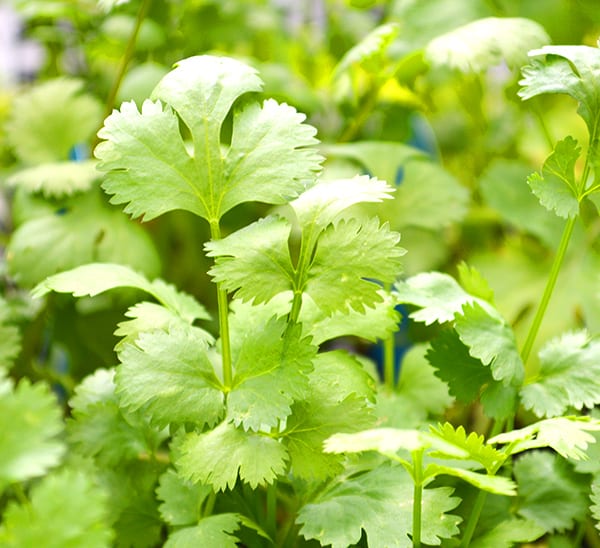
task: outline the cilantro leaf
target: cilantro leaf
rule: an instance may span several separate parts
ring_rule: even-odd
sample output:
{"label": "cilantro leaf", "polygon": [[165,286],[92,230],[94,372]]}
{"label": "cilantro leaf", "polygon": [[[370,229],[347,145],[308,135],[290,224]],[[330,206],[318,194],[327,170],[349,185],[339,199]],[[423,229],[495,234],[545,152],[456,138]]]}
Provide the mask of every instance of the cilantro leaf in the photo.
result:
{"label": "cilantro leaf", "polygon": [[232,332],[232,355],[234,374],[232,386],[227,399],[227,419],[234,422],[236,426],[243,425],[244,429],[256,430],[274,427],[291,413],[291,405],[295,399],[299,399],[306,396],[309,390],[308,374],[313,370],[312,360],[317,350],[306,338],[301,338],[301,327],[297,327],[290,332],[286,331],[287,323],[285,319],[272,318],[259,332],[247,330]]}
{"label": "cilantro leaf", "polygon": [[64,77],[47,81],[37,85],[30,90],[17,96],[14,101],[12,114],[7,124],[7,139],[20,161],[25,164],[36,164],[67,160],[71,147],[89,139],[101,121],[102,107],[98,100],[88,94],[83,93],[84,81]]}
{"label": "cilantro leaf", "polygon": [[593,503],[590,509],[592,516],[596,521],[596,528],[600,530],[600,476],[596,476],[593,481],[591,487],[591,493],[590,498],[592,503]]}
{"label": "cilantro leaf", "polygon": [[485,365],[490,367],[494,379],[505,384],[520,385],[524,377],[524,366],[518,351],[513,331],[497,313],[491,314],[475,301],[475,303],[463,305],[462,313],[457,313],[455,317],[455,328],[462,342],[469,347],[469,354],[478,359]]}
{"label": "cilantro leaf", "polygon": [[62,548],[66,546],[85,546],[91,548],[103,548],[110,545],[114,534],[108,523],[107,517],[108,501],[106,494],[98,488],[90,477],[80,470],[63,469],[46,477],[31,489],[29,505],[20,505],[12,502],[7,506],[0,529],[0,544],[5,547],[43,546],[49,548]]}
{"label": "cilantro leaf", "polygon": [[237,548],[239,539],[232,534],[240,527],[239,516],[234,513],[225,513],[203,517],[194,527],[186,527],[173,532],[169,536],[165,544],[165,548],[192,548],[202,546],[212,546],[222,548]]}
{"label": "cilantro leaf", "polygon": [[249,225],[220,240],[214,240],[205,244],[209,257],[215,257],[215,265],[208,271],[214,281],[230,292],[235,292],[235,296],[245,301],[251,301],[256,304],[266,302],[279,293],[293,289],[294,274],[288,247],[288,242],[291,226],[286,220],[274,216],[270,216]]}
{"label": "cilantro leaf", "polygon": [[551,417],[561,415],[570,407],[580,410],[585,407],[591,408],[600,403],[600,341],[592,340],[584,330],[563,335],[548,342],[540,351],[540,368],[537,376],[522,388],[521,393],[523,405],[541,417]]}
{"label": "cilantro leaf", "polygon": [[476,537],[470,544],[471,548],[487,548],[491,546],[495,548],[512,548],[517,543],[525,543],[535,541],[545,533],[545,529],[533,521],[525,519],[513,518],[500,522],[492,529]]}
{"label": "cilantro leaf", "polygon": [[118,354],[122,365],[118,366],[116,377],[117,393],[120,397],[120,404],[131,412],[144,407],[144,411],[155,425],[164,426],[174,423],[194,422],[200,426],[207,424],[213,426],[224,414],[224,396],[207,353],[207,343],[192,331],[178,329],[168,333],[160,331],[141,334],[134,345],[125,345]]}
{"label": "cilantro leaf", "polygon": [[272,482],[277,475],[284,473],[286,468],[287,452],[284,446],[275,439],[266,434],[247,431],[235,427],[232,423],[222,422],[214,429],[201,433],[188,433],[181,446],[181,455],[175,463],[180,476],[193,482],[203,482],[209,484],[217,491],[234,488],[239,476],[242,481],[248,483],[252,488]]}
{"label": "cilantro leaf", "polygon": [[577,216],[579,212],[579,206],[577,184],[575,177],[575,164],[581,152],[576,140],[569,136],[562,140],[557,142],[553,151],[544,163],[541,174],[536,172],[528,177],[528,183],[532,191],[536,195],[543,206],[550,211],[554,211],[559,217],[567,218]]}
{"label": "cilantro leaf", "polygon": [[586,477],[573,472],[571,465],[556,455],[546,452],[536,451],[524,455],[517,460],[514,465],[514,474],[518,484],[517,513],[527,519],[534,521],[547,532],[570,529],[576,521],[584,520],[588,507],[588,493],[589,485]]}
{"label": "cilantro leaf", "polygon": [[[316,144],[314,128],[302,123],[305,117],[287,105],[268,100],[260,107],[253,102],[234,112],[232,144],[224,155],[221,151],[221,126],[236,98],[248,92],[260,90],[262,84],[253,68],[230,58],[203,55],[182,60],[156,86],[152,96],[160,101],[145,101],[140,114],[134,103],[126,103],[105,120],[105,124],[98,134],[104,140],[96,149],[95,154],[101,161],[98,168],[108,173],[102,187],[113,196],[111,202],[125,205],[126,212],[147,221],[174,209],[188,210],[212,222],[218,221],[224,213],[242,202],[255,201],[282,203],[301,191],[319,168],[320,156],[309,147]],[[179,117],[191,132],[194,152],[188,153],[179,128]]]}
{"label": "cilantro leaf", "polygon": [[495,494],[507,496],[512,496],[516,495],[516,485],[511,479],[498,475],[489,475],[476,472],[466,469],[432,463],[427,465],[424,473],[428,476],[433,477],[440,475],[448,475],[459,478],[476,487],[481,490]]}
{"label": "cilantro leaf", "polygon": [[179,526],[188,525],[197,523],[201,515],[202,505],[206,499],[212,492],[211,486],[199,484],[194,485],[189,482],[182,479],[172,468],[161,475],[156,491],[158,499],[162,501],[159,507],[159,511],[164,521],[170,525]]}
{"label": "cilantro leaf", "polygon": [[[296,522],[302,526],[300,532],[306,539],[315,539],[323,545],[331,544],[333,548],[345,548],[358,542],[364,529],[369,545],[402,548],[411,548],[413,486],[409,475],[400,467],[382,466],[358,476],[345,478],[322,492],[310,503],[301,508]],[[440,544],[442,538],[450,538],[459,532],[457,525],[462,518],[446,513],[460,504],[460,499],[451,496],[452,490],[446,487],[423,490],[421,540],[427,544]]]}
{"label": "cilantro leaf", "polygon": [[435,66],[453,68],[465,73],[480,73],[504,61],[510,67],[520,67],[527,59],[524,53],[534,48],[550,42],[550,38],[542,26],[530,19],[515,17],[486,17],[466,24],[433,39],[425,48],[426,59]]}
{"label": "cilantro leaf", "polygon": [[397,277],[401,269],[400,257],[406,252],[398,244],[401,235],[390,231],[387,224],[380,227],[376,217],[362,223],[356,219],[342,220],[329,226],[320,236],[315,254],[310,267],[305,290],[323,311],[329,314],[338,311],[343,311],[349,308],[362,312],[365,307],[371,307],[382,299],[378,291],[379,287],[373,280],[392,283]]}
{"label": "cilantro leaf", "polygon": [[0,432],[2,432],[2,445],[0,449],[0,492],[8,484],[43,475],[49,469],[59,464],[65,450],[65,444],[57,438],[63,432],[62,414],[55,397],[43,383],[33,385],[26,379],[22,379],[17,386],[13,388],[13,381],[9,379],[2,379],[0,370]]}

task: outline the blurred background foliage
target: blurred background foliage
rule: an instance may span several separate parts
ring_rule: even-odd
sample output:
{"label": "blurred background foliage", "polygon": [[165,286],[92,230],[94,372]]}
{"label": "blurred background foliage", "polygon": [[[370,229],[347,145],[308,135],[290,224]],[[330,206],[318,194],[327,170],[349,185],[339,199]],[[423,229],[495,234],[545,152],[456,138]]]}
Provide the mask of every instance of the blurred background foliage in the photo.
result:
{"label": "blurred background foliage", "polygon": [[[585,130],[570,99],[553,95],[522,102],[517,95],[520,68],[528,62],[527,51],[549,43],[595,45],[600,31],[600,13],[594,0],[284,0],[67,0],[4,0],[1,16],[12,18],[16,31],[3,33],[9,48],[0,77],[0,165],[2,242],[1,276],[9,322],[19,326],[25,343],[12,373],[50,379],[68,393],[75,382],[98,367],[114,363],[114,327],[133,298],[128,292],[77,301],[56,295],[44,305],[29,298],[28,290],[49,274],[92,261],[111,261],[130,265],[151,277],[160,276],[197,297],[211,310],[216,300],[206,272],[209,266],[201,245],[210,237],[201,221],[184,212],[172,212],[143,226],[130,220],[101,193],[91,157],[96,133],[106,115],[123,101],[143,102],[163,75],[181,58],[206,53],[228,54],[256,66],[265,82],[263,95],[294,105],[316,127],[327,160],[323,177],[365,172],[398,185],[395,200],[369,209],[402,233],[406,276],[435,269],[455,274],[462,260],[480,270],[493,290],[498,307],[523,339],[561,234],[560,220],[541,207],[526,185],[526,177],[541,166],[556,140],[569,133],[585,142]],[[590,201],[538,340],[542,342],[573,327],[586,326],[592,333],[600,330],[598,218],[595,205]],[[225,220],[231,231],[268,212],[266,207],[254,204],[236,207]],[[408,342],[419,342],[429,335],[409,328]]]}

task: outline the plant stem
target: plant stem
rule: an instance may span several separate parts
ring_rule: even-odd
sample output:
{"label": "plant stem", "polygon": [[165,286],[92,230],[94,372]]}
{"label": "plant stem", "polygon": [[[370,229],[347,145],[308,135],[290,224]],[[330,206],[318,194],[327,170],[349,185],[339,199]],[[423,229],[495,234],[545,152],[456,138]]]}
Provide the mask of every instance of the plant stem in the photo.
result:
{"label": "plant stem", "polygon": [[[142,0],[136,18],[135,25],[127,43],[123,55],[120,60],[116,76],[114,80],[107,99],[104,113],[103,120],[110,115],[115,105],[117,95],[127,70],[127,68],[133,56],[138,35],[142,24],[148,11],[152,0]],[[95,148],[99,141],[97,135],[91,148]]]}
{"label": "plant stem", "polygon": [[413,547],[416,548],[420,548],[421,544],[421,530],[422,508],[423,474],[422,465],[423,449],[420,449],[412,453],[414,476],[413,477],[414,484],[413,495],[413,516],[412,525]]}
{"label": "plant stem", "polygon": [[[231,349],[228,316],[229,308],[227,294],[226,290],[222,288],[222,283],[217,283],[217,298],[221,344],[222,367],[223,373],[223,384],[228,391],[231,387],[233,374],[232,370]],[[221,240],[221,234],[219,221],[210,221],[211,238],[214,240]]]}
{"label": "plant stem", "polygon": [[572,217],[567,220],[556,255],[553,262],[544,292],[529,331],[521,353],[522,360],[526,364],[534,344],[540,327],[551,297],[566,254],[567,249],[576,223],[576,217]]}
{"label": "plant stem", "polygon": [[473,535],[478,522],[487,497],[487,491],[479,490],[472,509],[465,530],[460,546],[462,548],[467,548],[470,544]]}
{"label": "plant stem", "polygon": [[395,372],[395,334],[391,333],[383,342],[383,354],[384,376],[384,383],[389,389],[393,391],[396,385]]}
{"label": "plant stem", "polygon": [[341,143],[351,141],[358,133],[371,113],[371,112],[377,103],[379,92],[381,88],[381,84],[374,84],[373,88],[368,92],[359,110],[354,117],[352,122],[343,133],[337,141]]}
{"label": "plant stem", "polygon": [[277,528],[276,520],[277,498],[277,489],[276,480],[273,483],[267,486],[266,497],[266,527],[268,532],[272,539],[275,539]]}

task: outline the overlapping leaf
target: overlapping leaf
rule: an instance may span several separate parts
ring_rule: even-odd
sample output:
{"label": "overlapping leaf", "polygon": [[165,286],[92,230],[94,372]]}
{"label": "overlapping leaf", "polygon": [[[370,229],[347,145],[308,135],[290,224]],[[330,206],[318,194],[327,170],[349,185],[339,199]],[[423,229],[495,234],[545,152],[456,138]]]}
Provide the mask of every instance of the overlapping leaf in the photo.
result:
{"label": "overlapping leaf", "polygon": [[185,527],[171,533],[164,544],[165,548],[192,548],[202,546],[217,546],[220,548],[236,548],[239,544],[239,540],[233,533],[240,528],[240,519],[238,515],[234,513],[225,513],[223,514],[217,514],[202,518],[197,524],[191,527]]}
{"label": "overlapping leaf", "polygon": [[161,475],[156,491],[158,499],[162,501],[159,507],[160,514],[164,521],[169,524],[175,526],[180,526],[193,524],[197,523],[201,515],[202,505],[206,499],[212,492],[211,486],[199,484],[194,485],[180,478],[172,468]]}
{"label": "overlapping leaf", "polygon": [[501,522],[492,529],[476,537],[470,544],[471,548],[487,548],[492,546],[495,548],[512,548],[517,543],[525,543],[535,541],[545,533],[545,529],[532,520],[512,518]]}
{"label": "overlapping leaf", "polygon": [[[261,106],[251,103],[234,112],[232,143],[224,155],[221,150],[221,127],[234,102],[243,94],[260,90],[262,84],[255,71],[241,62],[229,58],[204,55],[181,60],[159,83],[152,94],[157,102],[145,101],[140,114],[134,103],[125,103],[107,119],[98,136],[106,140],[96,148],[96,155],[101,161],[99,168],[108,172],[103,186],[108,193],[113,195],[112,203],[124,204],[127,213],[149,220],[173,209],[186,209],[214,223],[226,212],[242,202],[259,201],[270,203],[283,203],[303,190],[319,168],[320,156],[310,147],[316,143],[314,128],[302,123],[305,117],[287,105],[268,100]],[[188,127],[193,141],[193,152],[188,152],[179,128],[179,118]]]}
{"label": "overlapping leaf", "polygon": [[522,388],[521,395],[523,404],[526,408],[531,409],[540,417],[551,417],[561,415],[570,407],[580,410],[585,407],[591,408],[600,403],[600,341],[591,339],[586,332],[580,331],[563,335],[546,343],[540,352],[540,368],[537,376]]}

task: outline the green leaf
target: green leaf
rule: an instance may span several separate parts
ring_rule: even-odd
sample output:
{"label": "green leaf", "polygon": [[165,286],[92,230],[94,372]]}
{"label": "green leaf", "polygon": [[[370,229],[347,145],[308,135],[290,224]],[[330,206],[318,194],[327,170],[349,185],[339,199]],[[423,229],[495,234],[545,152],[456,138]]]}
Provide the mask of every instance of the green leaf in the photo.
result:
{"label": "green leaf", "polygon": [[51,468],[59,464],[65,451],[65,444],[57,438],[63,432],[62,413],[55,398],[46,385],[40,383],[32,385],[28,379],[22,379],[15,388],[12,380],[2,378],[0,370],[0,431],[2,435],[2,444],[0,448],[0,492],[8,484],[27,480],[44,474]]}
{"label": "green leaf", "polygon": [[487,303],[470,295],[463,290],[453,277],[439,272],[430,272],[415,275],[404,281],[398,281],[395,285],[395,289],[398,300],[401,303],[417,305],[421,309],[410,314],[411,318],[418,322],[423,322],[427,325],[434,323],[444,323],[454,320],[455,314],[462,311],[463,305],[468,303],[477,302],[486,309],[490,307]]}
{"label": "green leaf", "polygon": [[5,547],[20,548],[38,546],[50,548],[64,548],[68,546],[83,546],[91,548],[105,548],[112,545],[114,533],[107,522],[108,498],[83,471],[64,469],[45,478],[31,489],[29,505],[20,505],[12,502],[7,506],[0,529],[0,544]]}
{"label": "green leaf", "polygon": [[[159,83],[152,94],[157,102],[145,101],[140,114],[134,103],[125,103],[107,119],[98,135],[104,140],[96,149],[95,154],[101,161],[98,167],[108,173],[103,186],[117,204],[126,204],[125,211],[135,217],[141,216],[147,221],[173,209],[188,210],[212,222],[218,221],[222,215],[240,203],[251,201],[282,203],[301,192],[319,169],[320,156],[310,147],[316,143],[314,128],[302,123],[305,117],[287,105],[267,99],[261,107],[251,102],[234,111],[232,143],[224,154],[221,150],[221,126],[235,100],[245,93],[260,90],[262,83],[252,68],[234,59],[204,55],[181,60]],[[191,132],[194,152],[188,152],[179,128],[179,117]]]}
{"label": "green leaf", "polygon": [[433,66],[449,67],[465,73],[481,73],[492,67],[500,64],[504,61],[510,68],[518,68],[527,61],[526,52],[534,48],[550,42],[550,38],[542,26],[530,19],[515,17],[488,17],[473,21],[435,38],[425,47],[425,57]]}
{"label": "green leaf", "polygon": [[354,453],[366,451],[376,451],[385,455],[395,453],[401,449],[411,452],[423,449],[429,447],[430,441],[417,430],[409,429],[385,428],[376,428],[353,433],[340,433],[333,435],[326,440],[324,447],[326,452],[337,453]]}
{"label": "green leaf", "polygon": [[275,427],[291,414],[291,406],[294,400],[305,397],[309,391],[309,374],[313,368],[312,360],[318,350],[305,338],[301,338],[301,327],[287,331],[287,320],[272,318],[260,331],[248,330],[232,332],[232,357],[234,373],[232,386],[227,399],[227,419],[247,430],[256,430]]}
{"label": "green leaf", "polygon": [[161,475],[156,491],[158,499],[162,501],[159,508],[162,519],[167,523],[174,526],[183,526],[197,523],[202,514],[202,506],[207,497],[213,492],[210,486],[199,484],[194,485],[189,482],[182,479],[172,468]]}
{"label": "green leaf", "polygon": [[600,431],[600,420],[585,416],[577,417],[558,417],[539,421],[524,428],[501,434],[487,440],[491,444],[509,444],[508,453],[514,454],[534,448],[550,447],[566,459],[570,458],[578,460],[588,458],[585,452],[589,443],[596,443],[596,438],[588,431]]}
{"label": "green leaf", "polygon": [[262,433],[247,432],[236,427],[231,423],[223,422],[215,428],[203,433],[188,433],[181,447],[181,454],[176,463],[179,474],[184,478],[194,482],[203,482],[211,485],[215,491],[231,489],[235,486],[238,477],[253,488],[273,482],[277,475],[284,473],[286,468],[287,452],[283,445],[269,435]]}
{"label": "green leaf", "polygon": [[43,215],[28,220],[18,227],[13,234],[7,250],[9,270],[22,286],[33,286],[47,277],[92,261],[122,263],[153,276],[160,270],[160,259],[148,233],[140,226],[132,222],[122,213],[106,206],[98,188],[91,192],[78,194],[59,202]]}
{"label": "green leaf", "polygon": [[564,414],[571,407],[580,410],[585,407],[591,408],[600,403],[600,341],[591,339],[585,331],[577,331],[551,340],[539,351],[540,365],[538,374],[521,389],[522,404],[540,417],[551,417]]}
{"label": "green leaf", "polygon": [[232,534],[240,527],[239,516],[234,513],[226,513],[224,514],[217,514],[202,518],[196,526],[180,529],[170,534],[165,544],[165,548],[196,548],[202,546],[212,546],[222,548],[236,548],[239,544],[239,539]]}
{"label": "green leaf", "polygon": [[20,187],[29,192],[41,192],[45,198],[58,198],[79,192],[83,192],[91,189],[94,182],[100,175],[96,168],[96,161],[92,160],[85,161],[68,161],[48,163],[18,171],[7,179],[7,185]]}
{"label": "green leaf", "polygon": [[593,481],[591,487],[591,493],[590,498],[592,503],[594,503],[590,507],[590,511],[593,517],[596,522],[596,528],[600,530],[600,476],[596,476]]}
{"label": "green leaf", "polygon": [[[4,298],[0,297],[0,368],[9,366],[18,355],[21,348],[21,338],[20,333],[17,327],[9,324],[9,311],[8,304]],[[0,383],[2,378],[0,373]]]}
{"label": "green leaf", "polygon": [[90,263],[50,277],[39,284],[32,292],[33,296],[39,298],[52,291],[63,293],[72,293],[75,297],[94,296],[115,288],[129,287],[139,289],[150,294],[171,311],[175,313],[190,323],[197,319],[208,319],[209,315],[203,306],[191,296],[177,290],[172,286],[159,279],[150,282],[145,276],[124,265],[108,263]]}
{"label": "green leaf", "polygon": [[586,477],[573,472],[571,465],[557,456],[546,452],[536,451],[522,456],[514,463],[514,474],[518,484],[518,492],[517,513],[523,517],[535,522],[547,532],[568,530],[573,526],[575,521],[580,521],[584,519],[588,508],[589,501],[588,497],[589,483]]}
{"label": "green leaf", "polygon": [[[506,455],[485,444],[484,438],[471,431],[467,437],[465,429],[462,425],[455,429],[450,423],[447,422],[436,427],[430,426],[430,432],[433,436],[438,437],[445,442],[465,451],[468,455],[464,458],[475,461],[485,468],[488,473],[492,474],[496,472],[502,462],[506,459]],[[461,458],[456,456],[454,451],[452,455],[447,455],[442,451],[439,450],[431,455],[443,458]]]}
{"label": "green leaf", "polygon": [[390,283],[395,281],[401,270],[400,257],[406,252],[398,244],[400,237],[398,233],[390,231],[387,224],[380,227],[376,217],[362,223],[356,219],[342,220],[327,227],[320,237],[315,254],[310,266],[305,290],[322,310],[327,314],[352,308],[361,313],[365,307],[371,307],[381,300],[378,284],[371,280],[377,280]]}
{"label": "green leaf", "polygon": [[483,276],[476,268],[469,265],[463,261],[457,265],[460,285],[470,294],[479,298],[493,305],[494,297],[494,293],[486,279]]}
{"label": "green leaf", "polygon": [[391,194],[395,190],[385,182],[366,176],[356,176],[350,179],[320,180],[313,186],[304,192],[290,204],[294,210],[302,227],[315,227],[318,231],[323,229],[328,225],[336,220],[340,214],[353,205],[367,202],[378,203],[386,199],[391,199]]}
{"label": "green leaf", "polygon": [[547,210],[555,212],[559,217],[566,218],[578,216],[579,206],[577,183],[575,176],[575,164],[581,152],[576,140],[569,136],[562,140],[557,142],[553,151],[544,163],[541,174],[536,172],[528,177],[528,183],[532,191],[538,198],[540,202]]}
{"label": "green leaf", "polygon": [[[370,546],[383,546],[398,548],[412,548],[412,542],[409,536],[412,532],[413,486],[409,476],[401,467],[382,466],[363,474],[341,480],[322,492],[310,503],[301,508],[297,520],[301,527],[300,533],[307,539],[315,539],[323,545],[331,544],[333,548],[345,548],[358,542],[364,529]],[[460,504],[460,499],[451,496],[452,490],[446,487],[423,490],[421,539],[426,544],[440,545],[442,538],[450,538],[459,533],[457,525],[462,518],[446,513]]]}
{"label": "green leaf", "polygon": [[439,475],[448,475],[459,478],[476,487],[481,490],[495,494],[507,496],[514,496],[516,493],[516,486],[514,482],[508,478],[501,476],[487,475],[460,468],[456,468],[432,463],[427,466],[424,473],[429,477],[435,477]]}
{"label": "green leaf", "polygon": [[63,77],[37,84],[28,91],[17,96],[14,101],[11,117],[7,124],[7,136],[8,142],[21,162],[28,165],[67,160],[70,150],[74,145],[85,142],[90,138],[101,122],[102,106],[95,98],[83,92],[84,84],[81,80]]}
{"label": "green leaf", "polygon": [[556,93],[567,94],[579,102],[578,112],[585,121],[591,136],[597,136],[597,124],[600,113],[600,102],[597,92],[597,82],[600,75],[600,53],[597,47],[581,46],[546,46],[529,52],[530,57],[546,56],[543,61],[535,58],[530,64],[522,69],[523,79],[519,82],[522,87],[518,93],[521,98],[525,100],[535,96],[547,93]]}
{"label": "green leaf", "polygon": [[492,529],[477,537],[470,544],[470,548],[488,548],[492,546],[495,548],[512,548],[517,543],[526,543],[535,541],[545,533],[545,529],[533,521],[525,519],[511,518],[501,522]]}
{"label": "green leaf", "polygon": [[518,351],[513,331],[497,313],[492,314],[476,302],[463,306],[462,313],[457,313],[455,317],[455,328],[462,342],[469,347],[469,354],[478,359],[485,365],[490,367],[494,379],[504,383],[518,386],[523,382],[524,374],[524,366]]}
{"label": "green leaf", "polygon": [[255,304],[267,302],[277,294],[292,289],[295,276],[288,247],[291,225],[284,219],[273,216],[269,216],[245,227],[220,240],[214,240],[205,244],[208,257],[215,257],[215,265],[208,271],[216,283],[221,283],[222,287],[244,301],[251,301]]}
{"label": "green leaf", "polygon": [[116,375],[117,393],[120,397],[120,404],[130,411],[135,411],[143,407],[151,422],[159,426],[192,422],[200,426],[215,424],[224,414],[224,396],[221,390],[221,383],[216,376],[208,355],[206,342],[191,331],[178,329],[168,333],[159,331],[141,334],[136,342],[136,346],[128,345],[124,346],[119,353],[120,364]]}

